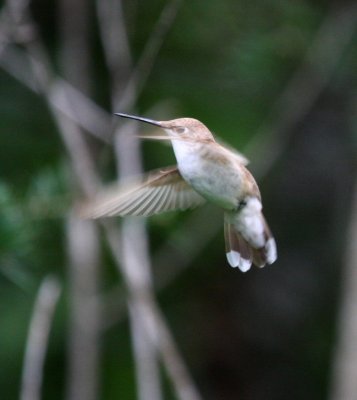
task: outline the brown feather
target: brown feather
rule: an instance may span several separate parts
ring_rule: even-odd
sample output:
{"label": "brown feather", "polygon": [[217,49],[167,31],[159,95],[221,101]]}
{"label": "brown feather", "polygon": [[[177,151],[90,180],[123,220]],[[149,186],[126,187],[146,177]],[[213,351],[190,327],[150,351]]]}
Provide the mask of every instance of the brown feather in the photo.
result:
{"label": "brown feather", "polygon": [[159,213],[176,209],[183,210],[195,207],[204,203],[205,201],[196,191],[183,180],[176,166],[152,172],[141,178],[141,181],[132,181],[109,190],[99,193],[96,199],[85,204],[81,208],[80,213],[83,218],[96,218],[114,216],[118,215],[123,216],[129,215],[142,216],[148,216]]}

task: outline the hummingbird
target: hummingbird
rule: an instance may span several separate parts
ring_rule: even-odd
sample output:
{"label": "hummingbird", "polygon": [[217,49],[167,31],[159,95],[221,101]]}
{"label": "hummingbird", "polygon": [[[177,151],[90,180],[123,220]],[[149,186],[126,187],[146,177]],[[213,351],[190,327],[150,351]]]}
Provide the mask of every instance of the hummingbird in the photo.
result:
{"label": "hummingbird", "polygon": [[237,267],[243,272],[248,271],[253,264],[259,267],[274,263],[277,258],[276,243],[262,213],[262,203],[259,188],[254,178],[246,167],[248,161],[243,155],[217,142],[208,128],[195,118],[180,118],[166,121],[162,121],[121,113],[114,113],[118,116],[143,122],[161,128],[164,132],[158,135],[147,136],[147,138],[170,141],[177,161],[177,165],[160,169],[143,176],[140,181],[134,181],[113,190],[105,191],[92,201],[86,204],[82,210],[82,215],[87,218],[96,218],[116,216],[148,216],[172,210],[186,210],[209,202],[224,210],[224,231],[227,261],[233,267]]}

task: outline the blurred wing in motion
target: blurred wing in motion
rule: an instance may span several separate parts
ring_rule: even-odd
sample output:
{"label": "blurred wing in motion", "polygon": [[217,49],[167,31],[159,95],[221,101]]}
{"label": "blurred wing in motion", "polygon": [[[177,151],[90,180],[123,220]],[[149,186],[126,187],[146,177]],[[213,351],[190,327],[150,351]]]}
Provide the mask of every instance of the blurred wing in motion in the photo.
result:
{"label": "blurred wing in motion", "polygon": [[237,161],[241,164],[245,166],[249,165],[249,161],[246,156],[230,145],[228,144],[220,138],[216,136],[215,135],[215,139],[217,143],[227,151],[231,152],[230,153],[230,156],[234,155]]}
{"label": "blurred wing in motion", "polygon": [[203,204],[206,201],[186,183],[175,166],[152,172],[145,176],[141,182],[132,182],[100,194],[97,198],[83,206],[80,213],[83,218],[95,218],[115,216],[147,216],[173,210],[186,210]]}

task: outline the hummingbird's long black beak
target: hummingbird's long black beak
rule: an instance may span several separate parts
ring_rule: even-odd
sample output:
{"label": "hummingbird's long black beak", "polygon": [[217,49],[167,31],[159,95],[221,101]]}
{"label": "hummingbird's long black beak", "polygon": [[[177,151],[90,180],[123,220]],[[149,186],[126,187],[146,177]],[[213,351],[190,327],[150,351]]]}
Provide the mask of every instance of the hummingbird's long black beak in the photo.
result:
{"label": "hummingbird's long black beak", "polygon": [[157,126],[162,127],[162,124],[158,121],[142,117],[130,115],[123,113],[113,113],[116,115],[125,118],[137,120],[143,122]]}

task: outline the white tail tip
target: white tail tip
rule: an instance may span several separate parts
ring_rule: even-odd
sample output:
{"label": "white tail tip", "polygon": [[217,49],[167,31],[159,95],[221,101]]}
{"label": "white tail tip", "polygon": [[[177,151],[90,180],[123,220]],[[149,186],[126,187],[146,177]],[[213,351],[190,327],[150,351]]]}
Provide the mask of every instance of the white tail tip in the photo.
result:
{"label": "white tail tip", "polygon": [[270,264],[274,263],[277,259],[277,249],[275,240],[272,237],[268,239],[265,245],[266,255],[266,259],[268,264]]}
{"label": "white tail tip", "polygon": [[251,267],[252,263],[250,260],[242,258],[239,252],[232,250],[226,253],[226,254],[229,265],[234,268],[238,267],[242,272],[247,272]]}

